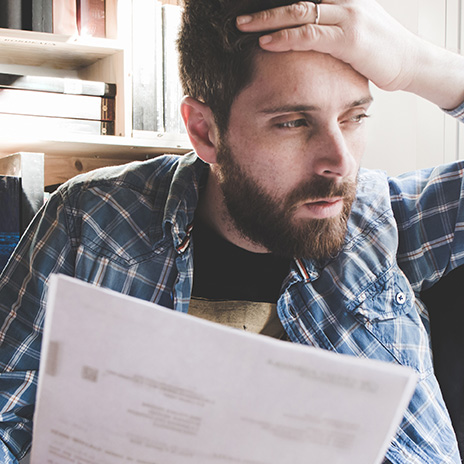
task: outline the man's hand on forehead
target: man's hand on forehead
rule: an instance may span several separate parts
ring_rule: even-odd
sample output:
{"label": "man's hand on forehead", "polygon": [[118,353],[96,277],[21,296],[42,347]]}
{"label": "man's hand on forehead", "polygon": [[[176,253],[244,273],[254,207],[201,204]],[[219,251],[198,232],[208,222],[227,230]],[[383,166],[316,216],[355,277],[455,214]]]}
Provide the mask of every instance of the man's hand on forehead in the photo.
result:
{"label": "man's hand on forehead", "polygon": [[237,18],[237,28],[243,32],[264,32],[260,39],[260,46],[265,50],[276,52],[312,50],[329,54],[347,63],[378,86],[386,90],[406,90],[413,79],[417,68],[415,59],[419,49],[425,45],[421,40],[402,26],[384,11],[375,0],[326,0],[317,5],[312,2],[301,2]]}

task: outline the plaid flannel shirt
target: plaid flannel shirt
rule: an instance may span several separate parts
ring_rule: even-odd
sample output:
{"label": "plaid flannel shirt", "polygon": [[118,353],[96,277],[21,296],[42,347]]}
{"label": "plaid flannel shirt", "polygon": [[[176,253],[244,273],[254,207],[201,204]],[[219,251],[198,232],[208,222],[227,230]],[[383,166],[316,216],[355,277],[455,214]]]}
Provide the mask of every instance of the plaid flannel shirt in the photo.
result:
{"label": "plaid flannel shirt", "polygon": [[[295,260],[283,285],[277,307],[279,316],[291,341],[340,353],[398,363],[415,368],[420,379],[411,402],[386,457],[394,464],[435,463],[460,463],[455,436],[432,367],[427,313],[417,295],[464,261],[464,205],[462,201],[464,162],[457,163],[390,178],[381,172],[361,170],[357,196],[350,218],[344,247],[337,257],[324,263]],[[99,170],[75,178],[55,192],[27,230],[0,278],[0,461],[12,464],[29,450],[36,391],[41,342],[49,277],[52,273],[61,273],[187,313],[193,277],[193,244],[190,240],[200,181],[206,165],[192,153],[183,157],[165,156],[146,162]],[[453,113],[464,120],[464,105]]]}

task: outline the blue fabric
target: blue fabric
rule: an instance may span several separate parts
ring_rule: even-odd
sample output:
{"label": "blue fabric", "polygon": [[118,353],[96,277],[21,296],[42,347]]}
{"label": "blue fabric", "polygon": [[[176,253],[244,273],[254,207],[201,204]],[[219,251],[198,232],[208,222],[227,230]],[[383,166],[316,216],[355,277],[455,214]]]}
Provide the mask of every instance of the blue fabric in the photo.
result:
{"label": "blue fabric", "polygon": [[20,237],[20,233],[6,233],[0,232],[0,272],[5,265],[13,251],[19,241]]}
{"label": "blue fabric", "polygon": [[[361,170],[357,196],[349,222],[345,245],[336,258],[324,263],[294,260],[277,305],[282,324],[293,342],[314,346],[344,354],[402,364],[414,368],[419,374],[420,382],[386,457],[393,463],[460,463],[455,436],[432,367],[427,312],[418,297],[418,293],[464,262],[463,162],[389,178],[382,172]],[[187,313],[193,275],[193,244],[190,239],[200,180],[206,165],[192,153],[183,157],[167,156],[141,163],[102,169],[74,178],[55,192],[24,235],[0,279],[0,462],[15,462],[29,449],[43,324],[49,277],[53,273],[61,273]]]}

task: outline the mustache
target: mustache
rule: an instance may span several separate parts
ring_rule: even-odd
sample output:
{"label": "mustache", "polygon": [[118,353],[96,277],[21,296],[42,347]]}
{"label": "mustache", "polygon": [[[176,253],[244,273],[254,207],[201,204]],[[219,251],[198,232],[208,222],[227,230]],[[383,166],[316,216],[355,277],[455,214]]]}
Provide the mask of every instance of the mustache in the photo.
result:
{"label": "mustache", "polygon": [[310,200],[316,200],[322,198],[340,197],[352,201],[354,200],[356,193],[356,181],[346,179],[341,182],[318,176],[308,181],[302,182],[301,184],[294,188],[287,198],[286,202],[289,207],[294,208],[299,203]]}

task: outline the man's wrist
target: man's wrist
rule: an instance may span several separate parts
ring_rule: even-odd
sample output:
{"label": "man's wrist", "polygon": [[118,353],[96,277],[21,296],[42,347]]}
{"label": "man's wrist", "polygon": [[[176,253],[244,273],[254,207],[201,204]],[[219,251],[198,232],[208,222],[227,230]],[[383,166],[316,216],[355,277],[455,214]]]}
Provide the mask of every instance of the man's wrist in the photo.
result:
{"label": "man's wrist", "polygon": [[451,112],[457,109],[464,100],[464,56],[452,52],[425,42],[418,52],[415,60],[416,64],[414,76],[410,83],[404,90],[410,92],[414,93],[430,101],[446,111]]}

